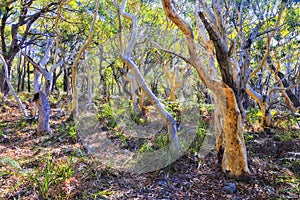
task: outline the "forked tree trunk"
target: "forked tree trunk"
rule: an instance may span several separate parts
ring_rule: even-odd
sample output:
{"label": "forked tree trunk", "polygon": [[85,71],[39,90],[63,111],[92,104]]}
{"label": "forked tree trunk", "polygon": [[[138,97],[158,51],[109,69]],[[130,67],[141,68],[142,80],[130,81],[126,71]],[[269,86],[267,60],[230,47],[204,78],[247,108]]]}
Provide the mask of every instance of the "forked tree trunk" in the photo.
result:
{"label": "forked tree trunk", "polygon": [[[196,69],[199,77],[208,88],[213,91],[216,103],[218,104],[217,111],[217,121],[214,123],[218,126],[217,135],[217,151],[220,151],[222,162],[222,170],[229,175],[235,177],[240,178],[249,174],[249,171],[247,163],[247,154],[242,132],[243,130],[242,118],[234,92],[232,88],[234,79],[231,73],[230,75],[230,59],[226,56],[229,56],[227,47],[227,41],[223,38],[217,38],[220,36],[214,33],[214,29],[211,28],[211,24],[207,21],[205,17],[200,15],[201,20],[205,25],[206,30],[210,33],[210,36],[213,40],[217,53],[217,57],[219,64],[219,68],[222,74],[222,81],[215,76],[211,76],[206,67],[199,58],[192,29],[178,14],[171,0],[162,0],[163,6],[166,14],[178,27],[185,34],[190,57],[189,61]],[[203,1],[200,1],[202,9],[206,12],[210,20],[216,20],[216,24],[213,25],[222,30],[222,25],[221,14],[217,12],[216,16],[211,12]],[[209,65],[209,71],[214,69]]]}

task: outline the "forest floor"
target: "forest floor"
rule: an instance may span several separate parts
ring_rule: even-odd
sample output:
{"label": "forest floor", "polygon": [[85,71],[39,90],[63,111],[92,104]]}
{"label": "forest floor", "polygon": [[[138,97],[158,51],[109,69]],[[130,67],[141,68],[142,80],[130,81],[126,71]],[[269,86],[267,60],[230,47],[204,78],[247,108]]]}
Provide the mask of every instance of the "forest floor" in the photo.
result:
{"label": "forest floor", "polygon": [[212,151],[204,158],[199,158],[192,153],[188,152],[168,167],[149,173],[139,175],[118,171],[104,166],[102,162],[86,154],[84,148],[80,145],[68,120],[66,114],[60,112],[60,108],[52,108],[51,119],[51,125],[52,133],[48,135],[39,135],[36,130],[38,122],[25,120],[20,112],[16,103],[12,100],[0,101],[0,199],[289,199],[296,199],[300,197],[300,142],[299,129],[276,128],[260,130],[249,129],[245,136],[247,147],[249,167],[252,174],[250,180],[246,181],[237,180],[226,177],[220,170],[216,153]]}

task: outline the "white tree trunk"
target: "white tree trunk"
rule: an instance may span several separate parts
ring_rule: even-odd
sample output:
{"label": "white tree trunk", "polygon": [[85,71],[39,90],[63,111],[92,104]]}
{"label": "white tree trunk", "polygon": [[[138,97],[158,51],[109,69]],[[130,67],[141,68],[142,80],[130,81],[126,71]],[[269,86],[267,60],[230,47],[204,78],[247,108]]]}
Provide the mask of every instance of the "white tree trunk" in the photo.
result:
{"label": "white tree trunk", "polygon": [[[168,129],[168,133],[171,146],[171,151],[174,152],[178,152],[179,150],[179,145],[177,135],[176,121],[174,119],[171,114],[168,113],[157,98],[148,87],[137,65],[131,60],[130,55],[132,53],[135,43],[136,45],[138,27],[137,20],[136,16],[133,15],[126,12],[125,11],[126,4],[126,0],[123,0],[122,5],[120,10],[120,14],[125,18],[131,20],[132,24],[132,33],[126,49],[124,55],[121,51],[121,59],[126,65],[135,78],[138,84],[151,103],[156,109],[160,115],[167,125]],[[122,41],[119,42],[122,43]]]}
{"label": "white tree trunk", "polygon": [[8,69],[7,64],[3,56],[0,53],[0,58],[3,65],[4,65],[5,75],[5,79],[7,83],[10,90],[14,96],[18,103],[20,108],[22,111],[25,117],[28,117],[28,115],[24,106],[18,96],[15,92],[10,82],[10,79],[8,73]]}

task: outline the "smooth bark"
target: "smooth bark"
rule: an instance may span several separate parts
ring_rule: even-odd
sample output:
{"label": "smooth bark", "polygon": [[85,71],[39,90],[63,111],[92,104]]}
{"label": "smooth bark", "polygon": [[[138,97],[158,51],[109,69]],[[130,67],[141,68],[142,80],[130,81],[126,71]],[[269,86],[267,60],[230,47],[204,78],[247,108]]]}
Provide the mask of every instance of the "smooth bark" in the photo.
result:
{"label": "smooth bark", "polygon": [[126,5],[126,0],[123,0],[122,5],[120,10],[120,14],[125,18],[131,21],[132,23],[131,37],[125,50],[124,55],[121,51],[121,59],[126,65],[135,78],[139,86],[148,99],[155,108],[167,125],[168,129],[168,133],[172,152],[176,152],[179,151],[179,145],[177,135],[176,121],[174,119],[171,114],[168,113],[157,98],[149,88],[146,83],[138,67],[131,59],[131,54],[134,48],[135,43],[136,45],[138,27],[137,20],[136,16],[133,15],[125,11]]}
{"label": "smooth bark", "polygon": [[3,65],[3,66],[5,73],[5,78],[7,79],[5,79],[11,92],[14,96],[19,105],[19,106],[23,113],[25,117],[28,117],[28,115],[24,106],[16,93],[13,88],[10,82],[10,79],[8,73],[8,68],[5,60],[3,56],[0,53],[0,59]]}

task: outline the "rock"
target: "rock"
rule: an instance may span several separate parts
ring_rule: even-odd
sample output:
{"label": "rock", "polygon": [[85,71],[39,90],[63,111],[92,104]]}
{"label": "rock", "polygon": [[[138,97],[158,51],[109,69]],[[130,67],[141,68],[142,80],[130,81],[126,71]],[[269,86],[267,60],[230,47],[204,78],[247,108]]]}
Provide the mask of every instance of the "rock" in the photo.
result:
{"label": "rock", "polygon": [[108,128],[104,126],[104,127],[101,128],[103,132],[104,131],[108,131],[109,129]]}
{"label": "rock", "polygon": [[222,188],[226,193],[231,194],[232,194],[236,192],[237,188],[235,183],[225,183],[224,187]]}

